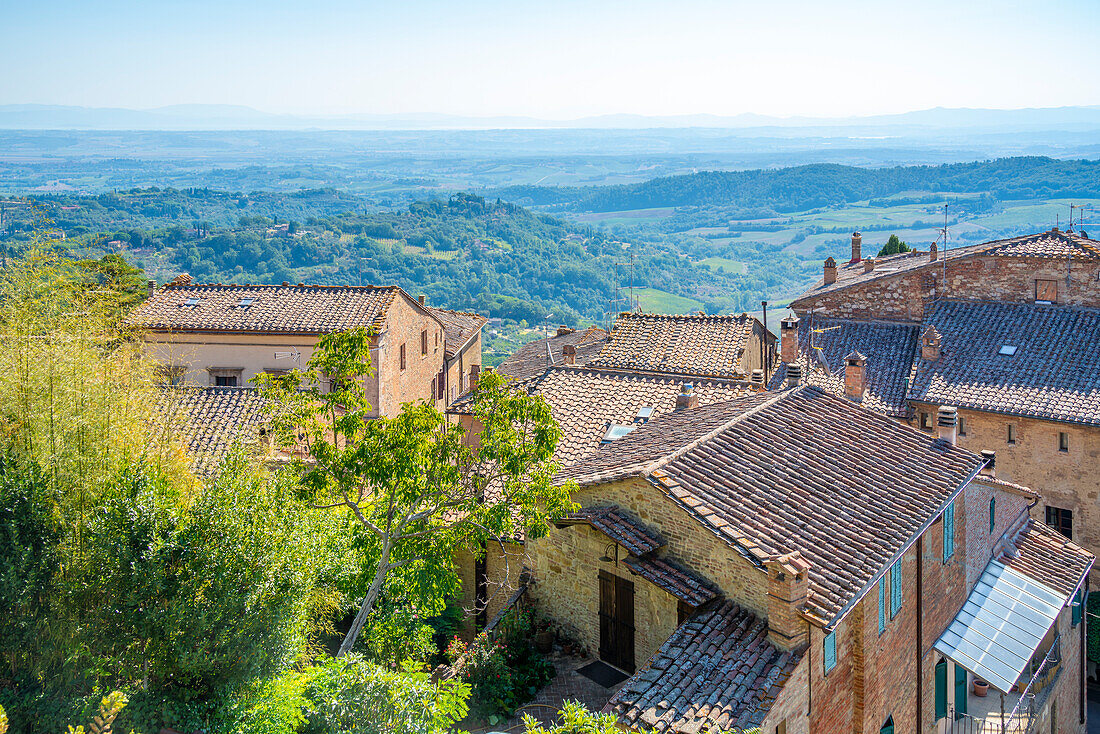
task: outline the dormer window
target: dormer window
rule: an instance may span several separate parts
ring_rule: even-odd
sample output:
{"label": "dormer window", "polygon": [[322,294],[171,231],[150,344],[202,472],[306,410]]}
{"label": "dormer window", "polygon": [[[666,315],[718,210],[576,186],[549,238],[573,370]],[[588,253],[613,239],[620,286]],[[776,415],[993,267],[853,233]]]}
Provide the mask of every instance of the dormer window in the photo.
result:
{"label": "dormer window", "polygon": [[609,443],[618,440],[633,431],[638,426],[635,424],[627,425],[611,423],[609,426],[602,440],[602,443]]}
{"label": "dormer window", "polygon": [[248,308],[254,303],[255,299],[243,297],[239,299],[237,306],[239,308]]}
{"label": "dormer window", "polygon": [[1013,356],[1016,354],[1018,347],[1015,345],[1004,345],[999,348],[998,354],[1004,356]]}

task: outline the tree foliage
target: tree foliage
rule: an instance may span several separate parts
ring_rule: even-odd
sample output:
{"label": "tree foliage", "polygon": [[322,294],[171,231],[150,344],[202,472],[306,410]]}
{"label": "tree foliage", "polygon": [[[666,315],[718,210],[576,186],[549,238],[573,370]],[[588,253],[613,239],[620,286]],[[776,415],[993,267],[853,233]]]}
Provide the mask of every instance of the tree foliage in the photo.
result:
{"label": "tree foliage", "polygon": [[877,257],[881,257],[911,252],[912,248],[907,243],[900,240],[896,234],[891,234],[886,244],[878,252]]}

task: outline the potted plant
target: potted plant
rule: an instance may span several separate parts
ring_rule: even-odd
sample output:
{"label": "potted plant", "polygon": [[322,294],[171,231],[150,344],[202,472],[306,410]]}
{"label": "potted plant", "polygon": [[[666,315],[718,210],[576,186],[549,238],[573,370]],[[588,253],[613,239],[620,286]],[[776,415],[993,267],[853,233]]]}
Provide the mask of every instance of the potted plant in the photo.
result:
{"label": "potted plant", "polygon": [[973,684],[973,692],[976,697],[987,697],[989,686],[988,682],[975,677]]}

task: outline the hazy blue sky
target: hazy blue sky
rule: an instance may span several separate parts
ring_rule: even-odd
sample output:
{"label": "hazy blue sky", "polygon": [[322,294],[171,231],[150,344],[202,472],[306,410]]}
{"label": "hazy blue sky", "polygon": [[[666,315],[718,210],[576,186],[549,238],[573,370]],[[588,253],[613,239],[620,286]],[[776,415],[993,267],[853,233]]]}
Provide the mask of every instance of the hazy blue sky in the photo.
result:
{"label": "hazy blue sky", "polygon": [[1100,0],[970,2],[966,0],[854,1],[564,0],[370,1],[118,0],[2,0],[0,102],[146,107],[180,103],[233,103],[279,112],[439,112],[461,114],[521,114],[557,118],[617,112],[650,114],[739,113],[838,115],[898,112],[935,106],[1010,107],[1100,104]]}

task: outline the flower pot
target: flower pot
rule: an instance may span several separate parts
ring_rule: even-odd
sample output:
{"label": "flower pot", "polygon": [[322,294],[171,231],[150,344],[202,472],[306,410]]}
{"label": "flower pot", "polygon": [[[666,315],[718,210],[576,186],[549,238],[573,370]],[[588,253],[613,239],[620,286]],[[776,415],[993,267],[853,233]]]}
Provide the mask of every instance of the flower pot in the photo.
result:
{"label": "flower pot", "polygon": [[986,681],[975,678],[973,685],[973,692],[976,697],[986,697],[988,693],[989,685]]}
{"label": "flower pot", "polygon": [[573,656],[575,653],[575,648],[574,644],[570,642],[563,643],[563,653],[568,656]]}
{"label": "flower pot", "polygon": [[546,630],[535,634],[535,641],[536,649],[541,653],[546,654],[550,652],[553,645],[554,636],[551,630]]}

